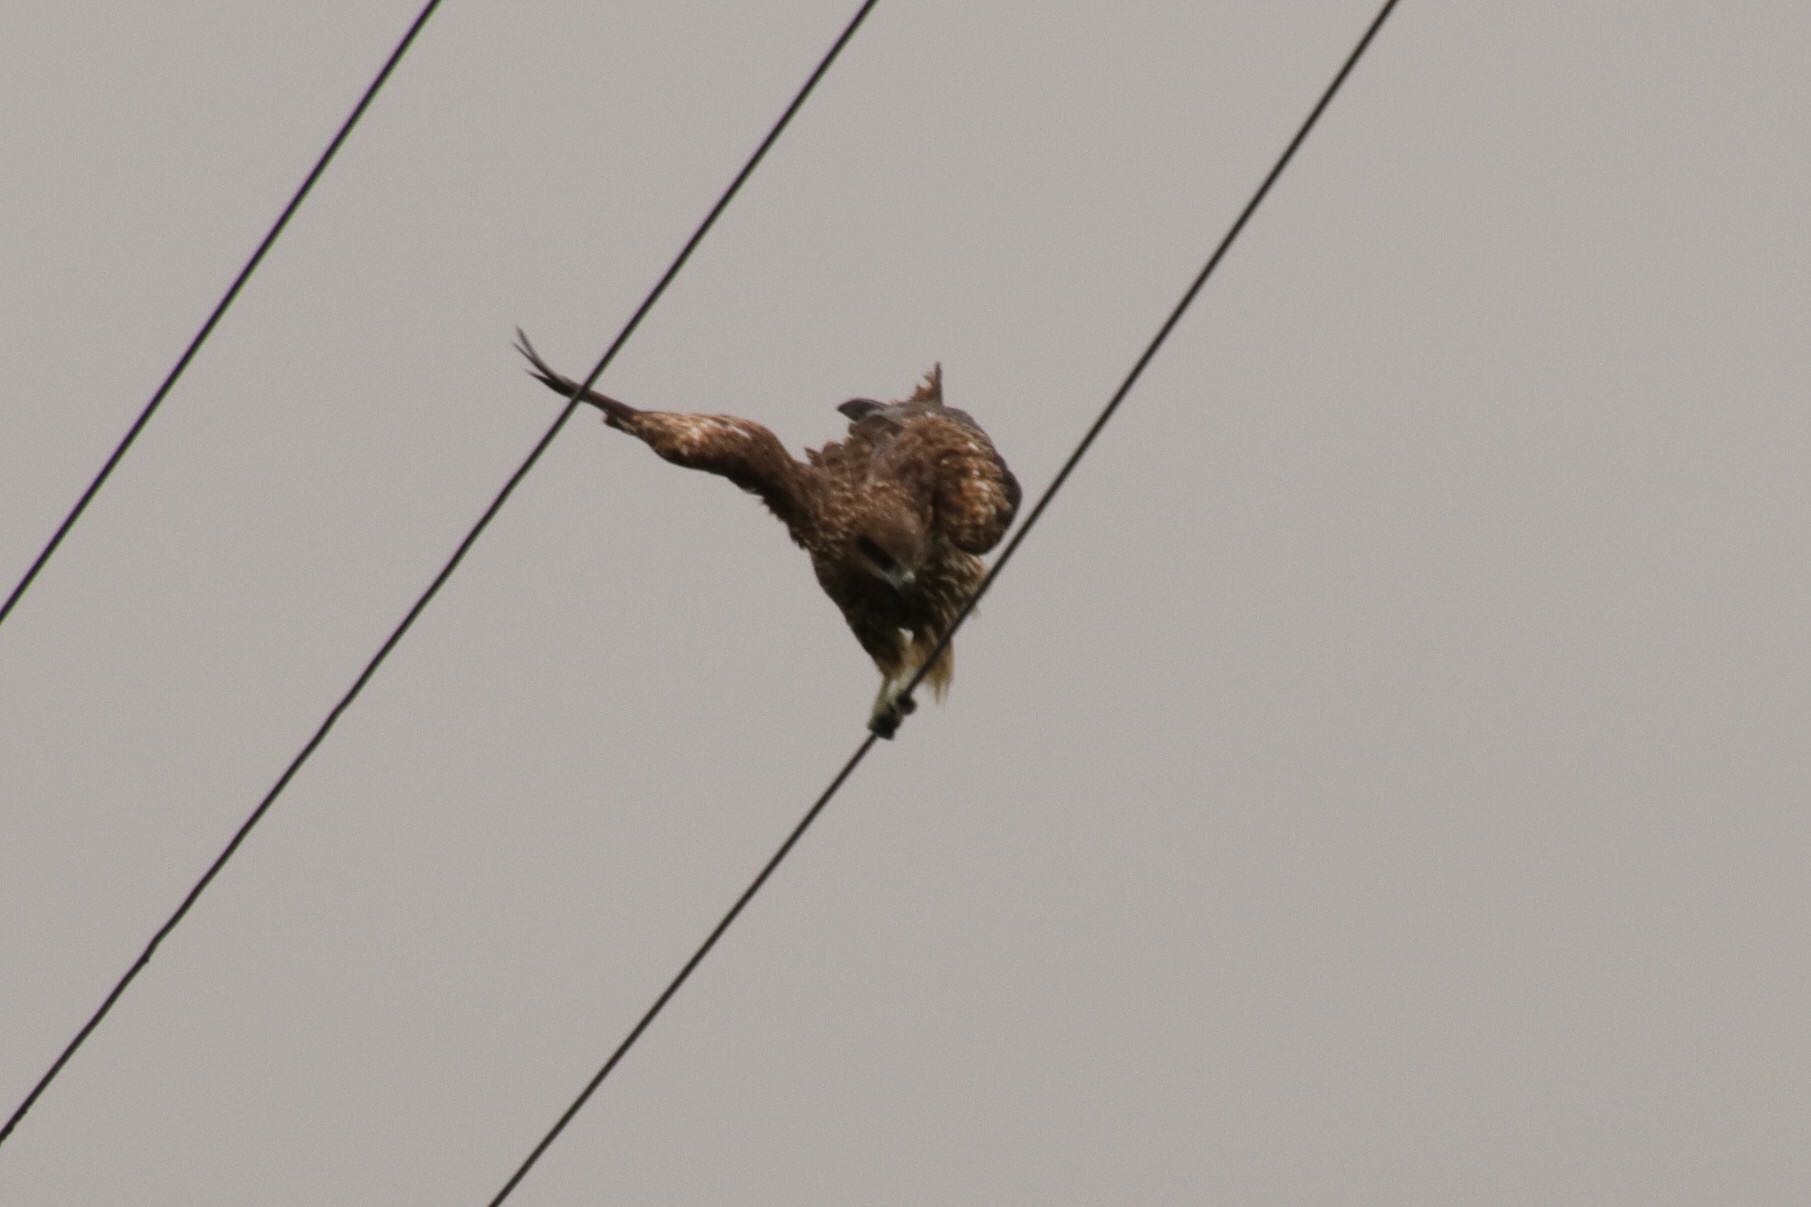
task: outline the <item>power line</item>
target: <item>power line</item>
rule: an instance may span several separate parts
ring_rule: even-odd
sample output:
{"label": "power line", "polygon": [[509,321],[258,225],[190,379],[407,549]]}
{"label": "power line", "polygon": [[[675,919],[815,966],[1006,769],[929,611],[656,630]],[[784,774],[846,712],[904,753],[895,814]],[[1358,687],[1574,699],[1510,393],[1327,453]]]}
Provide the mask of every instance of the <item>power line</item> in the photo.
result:
{"label": "power line", "polygon": [[[127,452],[275,242],[442,0],[428,0],[316,163],[175,364],[62,522],[0,607],[2,625]],[[11,1126],[0,1132],[1,1141]]]}
{"label": "power line", "polygon": [[491,1201],[490,1207],[496,1207],[504,1201],[558,1136],[683,984],[778,866],[878,740],[878,735],[870,732],[789,835],[676,976],[567,1109]]}
{"label": "power line", "polygon": [[[898,698],[907,700],[961,627],[1136,383],[1307,136],[1398,2],[1386,0],[1283,152],[1103,409],[1098,415],[937,646],[930,652]],[[877,734],[870,732],[712,931],[488,1205],[499,1207],[659,1014],[833,798],[877,742]]]}
{"label": "power line", "polygon": [[0,1145],[112,1007],[260,820],[458,566],[472,546],[580,405],[579,399],[596,382],[666,289],[790,122],[879,0],[865,0],[797,93],[655,285],[518,469],[513,473],[429,585],[402,619],[267,793],[100,1005],[0,1130]]}

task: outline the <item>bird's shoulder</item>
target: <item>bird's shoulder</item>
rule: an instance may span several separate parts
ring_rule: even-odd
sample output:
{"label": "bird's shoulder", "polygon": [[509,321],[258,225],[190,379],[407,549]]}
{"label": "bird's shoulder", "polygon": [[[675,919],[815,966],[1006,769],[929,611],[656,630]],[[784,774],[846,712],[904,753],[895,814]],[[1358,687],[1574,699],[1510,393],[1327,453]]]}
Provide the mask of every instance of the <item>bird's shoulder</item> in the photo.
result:
{"label": "bird's shoulder", "polygon": [[915,401],[869,406],[854,410],[844,403],[845,413],[853,415],[845,437],[807,451],[807,462],[831,474],[865,476],[890,465],[919,460],[950,448],[964,448],[995,453],[985,430],[966,412],[933,403]]}

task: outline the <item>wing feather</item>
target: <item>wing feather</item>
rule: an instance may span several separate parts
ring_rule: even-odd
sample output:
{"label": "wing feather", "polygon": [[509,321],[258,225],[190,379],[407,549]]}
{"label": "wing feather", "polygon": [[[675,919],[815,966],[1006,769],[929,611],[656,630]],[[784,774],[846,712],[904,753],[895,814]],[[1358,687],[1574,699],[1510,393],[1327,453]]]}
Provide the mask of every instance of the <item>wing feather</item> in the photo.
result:
{"label": "wing feather", "polygon": [[808,503],[802,468],[768,427],[736,416],[640,411],[622,426],[643,440],[657,455],[672,463],[725,477],[742,489],[760,497],[779,518],[791,525],[803,519]]}
{"label": "wing feather", "polygon": [[531,364],[531,374],[550,389],[571,398],[577,392],[580,399],[604,411],[606,424],[641,438],[658,455],[672,463],[725,477],[741,488],[760,497],[781,520],[794,528],[806,521],[810,504],[807,468],[793,458],[772,431],[757,422],[733,416],[640,410],[590,389],[579,392],[580,384],[556,372],[541,357],[519,327],[517,348]]}

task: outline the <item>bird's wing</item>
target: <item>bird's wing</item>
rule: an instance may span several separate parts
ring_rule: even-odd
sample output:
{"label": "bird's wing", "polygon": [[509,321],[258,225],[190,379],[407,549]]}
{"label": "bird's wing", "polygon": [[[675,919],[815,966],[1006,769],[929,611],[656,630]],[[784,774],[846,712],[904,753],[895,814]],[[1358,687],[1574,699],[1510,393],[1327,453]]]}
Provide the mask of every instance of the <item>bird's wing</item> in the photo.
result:
{"label": "bird's wing", "polygon": [[930,496],[933,529],[964,552],[979,555],[993,548],[1008,529],[1021,502],[1021,487],[983,430],[962,412],[939,408],[911,414],[876,452],[877,465],[892,476],[921,483]]}
{"label": "bird's wing", "polygon": [[778,517],[790,525],[804,520],[809,506],[808,470],[793,458],[769,428],[748,419],[725,415],[640,411],[622,426],[648,444],[659,456],[675,464],[723,476],[742,489],[760,497]]}
{"label": "bird's wing", "polygon": [[553,369],[543,360],[522,329],[518,327],[516,349],[531,363],[530,374],[553,391],[570,399],[576,394],[579,400],[597,407],[605,413],[607,422],[614,422],[636,413],[634,408],[591,389],[580,390],[580,383],[564,376]]}
{"label": "bird's wing", "polygon": [[[793,527],[805,520],[810,503],[809,470],[794,459],[773,432],[757,422],[733,416],[642,410],[588,389],[579,394],[581,400],[603,409],[607,424],[640,438],[662,458],[679,465],[726,477],[744,490],[757,495],[784,522]],[[572,397],[581,384],[556,372],[542,360],[525,335],[518,329],[518,350],[532,363],[531,374],[554,391]]]}

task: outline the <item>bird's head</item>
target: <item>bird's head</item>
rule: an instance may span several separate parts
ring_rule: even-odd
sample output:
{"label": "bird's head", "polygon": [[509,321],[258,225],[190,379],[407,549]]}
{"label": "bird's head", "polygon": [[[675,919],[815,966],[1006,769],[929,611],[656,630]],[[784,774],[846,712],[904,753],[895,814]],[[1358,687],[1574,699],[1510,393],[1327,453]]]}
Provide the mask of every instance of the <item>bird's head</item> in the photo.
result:
{"label": "bird's head", "polygon": [[923,523],[914,513],[900,509],[883,509],[869,513],[857,528],[854,537],[854,554],[857,564],[898,591],[907,594],[916,589],[918,573],[923,563],[928,541]]}

